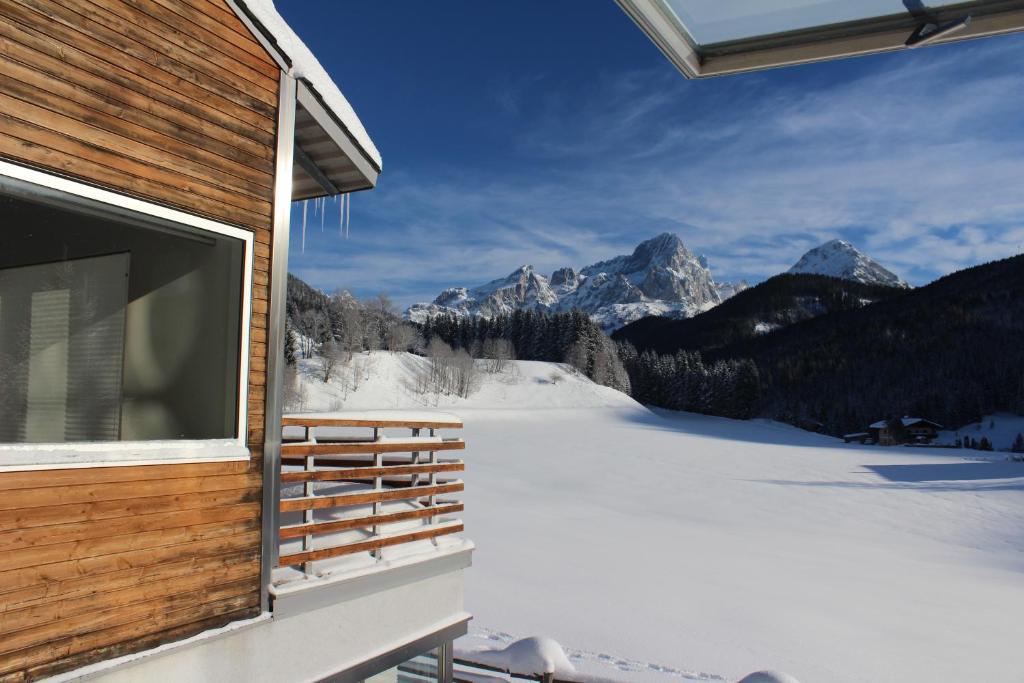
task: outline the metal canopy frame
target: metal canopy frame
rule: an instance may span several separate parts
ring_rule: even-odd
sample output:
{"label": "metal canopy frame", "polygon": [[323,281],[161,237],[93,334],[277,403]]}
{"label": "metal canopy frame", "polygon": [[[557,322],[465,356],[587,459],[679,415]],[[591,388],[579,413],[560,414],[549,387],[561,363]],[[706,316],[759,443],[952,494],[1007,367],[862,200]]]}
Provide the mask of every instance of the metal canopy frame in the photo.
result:
{"label": "metal canopy frame", "polygon": [[618,4],[687,78],[702,78],[905,49],[910,36],[926,24],[945,25],[971,16],[971,20],[959,30],[932,38],[927,44],[933,45],[1003,34],[1024,30],[1024,0],[976,0],[913,13],[903,13],[711,44],[698,45],[662,0],[615,0]]}
{"label": "metal canopy frame", "polygon": [[380,171],[357,144],[327,107],[313,88],[305,80],[296,80],[295,157],[296,162],[293,173],[293,200],[297,200],[369,189],[375,186]]}

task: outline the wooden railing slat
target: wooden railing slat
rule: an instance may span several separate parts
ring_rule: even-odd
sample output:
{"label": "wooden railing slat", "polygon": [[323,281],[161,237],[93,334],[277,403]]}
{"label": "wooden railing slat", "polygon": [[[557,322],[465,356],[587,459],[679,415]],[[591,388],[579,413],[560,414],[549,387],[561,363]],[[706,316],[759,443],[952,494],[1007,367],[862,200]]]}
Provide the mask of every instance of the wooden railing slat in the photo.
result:
{"label": "wooden railing slat", "polygon": [[281,556],[280,561],[280,566],[288,566],[361,552],[369,551],[416,541],[429,539],[449,534],[458,533],[464,530],[464,525],[460,522],[446,526],[430,528],[419,531],[373,538],[368,540],[327,548]]}
{"label": "wooden railing slat", "polygon": [[312,443],[286,444],[281,446],[281,457],[289,457],[315,455],[319,457],[337,455],[391,453],[465,450],[465,442],[461,440],[433,441],[391,440],[382,441],[368,441],[357,443]]}
{"label": "wooden railing slat", "polygon": [[286,417],[282,419],[282,426],[289,427],[356,427],[442,429],[460,429],[464,426],[462,422],[419,420],[387,419],[372,420],[364,419],[320,418]]}
{"label": "wooden railing slat", "polygon": [[280,531],[280,538],[284,539],[301,537],[310,534],[319,534],[331,532],[335,532],[367,527],[377,524],[385,524],[457,513],[464,510],[464,505],[460,503],[445,503],[419,509],[364,517],[282,527]]}
{"label": "wooden railing slat", "polygon": [[[380,467],[353,467],[322,471],[283,472],[281,477],[282,483],[293,483],[311,481],[334,481],[343,480],[418,474],[436,472],[454,472],[465,471],[464,463],[460,462],[429,464],[387,465]],[[367,465],[373,465],[368,460]]]}
{"label": "wooden railing slat", "polygon": [[409,487],[397,489],[386,489],[342,494],[331,496],[318,496],[284,499],[280,503],[280,512],[286,512],[337,507],[344,507],[371,503],[413,499],[446,493],[460,492],[464,490],[464,486],[461,481],[455,483]]}

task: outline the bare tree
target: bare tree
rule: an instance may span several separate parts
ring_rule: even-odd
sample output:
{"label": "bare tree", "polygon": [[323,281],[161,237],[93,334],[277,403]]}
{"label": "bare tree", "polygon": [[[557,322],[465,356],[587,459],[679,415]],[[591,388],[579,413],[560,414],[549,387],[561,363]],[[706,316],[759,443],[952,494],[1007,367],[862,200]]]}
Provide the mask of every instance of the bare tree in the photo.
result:
{"label": "bare tree", "polygon": [[388,351],[395,352],[400,352],[409,350],[415,343],[418,332],[412,325],[404,322],[398,322],[391,325],[386,333],[385,345]]}
{"label": "bare tree", "polygon": [[476,390],[479,380],[475,362],[472,356],[465,349],[460,349],[453,355],[450,369],[449,392],[461,397],[466,398]]}
{"label": "bare tree", "polygon": [[305,410],[308,403],[308,393],[305,386],[302,382],[297,369],[295,365],[288,365],[285,369],[283,384],[283,407],[286,412],[299,412]]}
{"label": "bare tree", "polygon": [[338,365],[341,360],[341,352],[336,343],[332,339],[323,343],[320,348],[318,369],[321,378],[324,383],[328,383],[336,373]]}
{"label": "bare tree", "polygon": [[587,346],[582,340],[578,340],[570,346],[565,357],[565,361],[574,371],[582,374],[586,374],[589,357]]}
{"label": "bare tree", "polygon": [[329,319],[323,311],[310,309],[304,312],[297,323],[302,336],[301,341],[301,350],[304,358],[311,358],[314,354],[316,347],[324,338],[329,336]]}
{"label": "bare tree", "polygon": [[434,338],[427,347],[427,362],[417,377],[415,390],[420,394],[432,393],[436,395],[456,395],[467,398],[478,386],[479,378],[474,359],[464,348],[454,351],[440,339]]}
{"label": "bare tree", "polygon": [[398,314],[392,301],[386,293],[381,292],[373,299],[364,304],[368,320],[366,334],[368,348],[386,348],[390,328],[399,321]]}
{"label": "bare tree", "polygon": [[500,373],[506,368],[509,362],[515,358],[514,348],[512,344],[509,340],[503,339],[490,338],[485,340],[482,346],[481,353],[482,357],[486,360],[485,367],[489,373]]}
{"label": "bare tree", "polygon": [[353,301],[341,307],[339,312],[340,322],[342,329],[342,336],[341,341],[346,351],[353,353],[363,350],[366,332],[364,316],[358,304]]}

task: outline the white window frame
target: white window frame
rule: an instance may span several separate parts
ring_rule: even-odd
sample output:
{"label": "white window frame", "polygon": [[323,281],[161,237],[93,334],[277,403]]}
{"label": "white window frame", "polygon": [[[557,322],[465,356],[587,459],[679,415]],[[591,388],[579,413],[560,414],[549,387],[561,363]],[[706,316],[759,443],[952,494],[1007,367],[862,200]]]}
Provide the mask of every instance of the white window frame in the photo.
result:
{"label": "white window frame", "polygon": [[0,160],[0,179],[11,179],[36,186],[43,190],[101,203],[116,209],[148,216],[240,240],[244,246],[236,437],[227,439],[87,442],[43,444],[0,444],[0,472],[139,465],[201,463],[248,460],[251,456],[247,445],[249,356],[254,256],[254,236],[253,232],[49,173]]}

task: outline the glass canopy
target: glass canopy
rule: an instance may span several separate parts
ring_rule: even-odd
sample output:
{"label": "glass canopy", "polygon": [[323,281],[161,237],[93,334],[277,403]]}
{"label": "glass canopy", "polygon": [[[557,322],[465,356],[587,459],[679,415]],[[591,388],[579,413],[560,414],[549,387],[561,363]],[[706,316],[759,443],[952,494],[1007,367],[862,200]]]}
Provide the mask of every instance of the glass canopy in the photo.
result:
{"label": "glass canopy", "polygon": [[687,77],[705,77],[908,48],[1014,32],[1024,28],[1024,0],[697,0],[616,0],[621,7]]}
{"label": "glass canopy", "polygon": [[919,0],[664,0],[666,4],[696,45],[707,45],[823,26],[890,16],[922,16],[931,10],[963,2],[928,2],[927,7]]}

